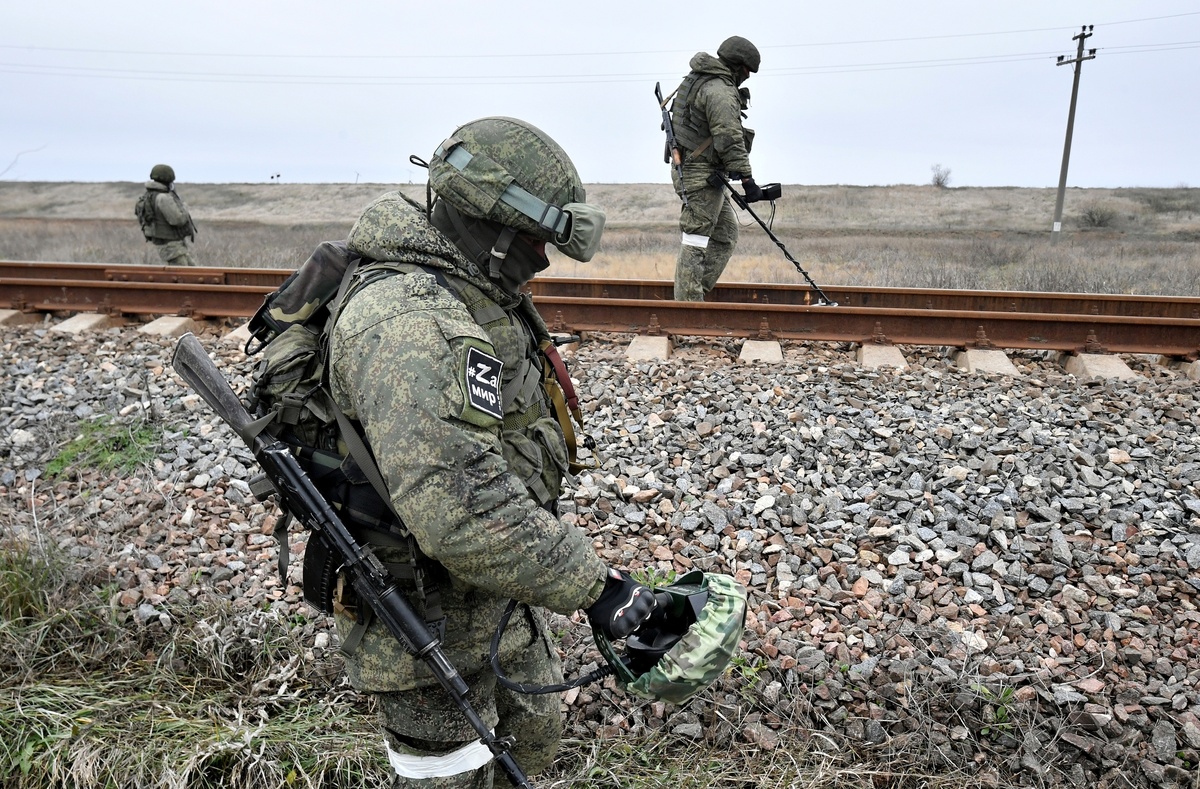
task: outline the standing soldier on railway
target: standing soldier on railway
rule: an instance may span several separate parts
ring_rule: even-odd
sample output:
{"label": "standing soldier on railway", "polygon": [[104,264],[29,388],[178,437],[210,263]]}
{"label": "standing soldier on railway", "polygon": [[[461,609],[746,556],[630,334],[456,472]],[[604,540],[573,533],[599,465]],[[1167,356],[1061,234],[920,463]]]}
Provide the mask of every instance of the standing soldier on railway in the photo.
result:
{"label": "standing soldier on railway", "polygon": [[135,212],[146,240],[156,246],[160,259],[168,265],[195,266],[188,249],[187,239],[194,241],[196,229],[188,209],[173,187],[175,176],[173,168],[165,164],[157,164],[151,169],[149,181],[145,184],[146,190],[136,203]]}
{"label": "standing soldier on railway", "polygon": [[738,224],[725,195],[725,185],[711,181],[716,174],[741,182],[747,201],[761,200],[762,194],[752,176],[749,154],[754,132],[741,124],[749,101],[749,89],[740,87],[751,74],[758,71],[761,59],[758,49],[744,37],[732,36],[719,45],[716,57],[702,51],[693,56],[689,64],[691,70],[677,90],[670,110],[675,140],[683,167],[672,170],[673,187],[683,200],[680,217],[681,245],[675,274],[674,299],[682,301],[701,301],[714,287],[730,259],[738,239]]}

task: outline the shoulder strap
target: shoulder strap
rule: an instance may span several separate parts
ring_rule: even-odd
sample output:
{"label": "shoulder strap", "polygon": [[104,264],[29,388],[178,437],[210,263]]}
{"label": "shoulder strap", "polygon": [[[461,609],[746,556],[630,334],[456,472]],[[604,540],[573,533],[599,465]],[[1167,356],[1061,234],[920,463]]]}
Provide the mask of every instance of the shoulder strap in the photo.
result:
{"label": "shoulder strap", "polygon": [[[404,525],[404,521],[395,510],[389,492],[373,455],[363,439],[357,426],[347,417],[329,391],[327,401],[336,419],[342,441],[379,498],[393,515],[405,534],[410,556],[410,571],[417,595],[424,604],[426,622],[440,638],[444,640],[446,617],[441,605],[440,592],[436,583],[426,581],[418,557],[420,551],[415,539]],[[323,335],[323,342],[328,342],[328,337],[349,290],[349,286],[361,259],[355,259],[349,264],[335,297],[330,304],[329,316]],[[371,609],[359,610],[359,616],[341,649],[346,654],[354,654],[370,622]],[[327,352],[322,362],[324,366],[325,389],[328,390],[329,361]],[[389,566],[389,571],[395,575],[406,575],[401,569]]]}
{"label": "shoulder strap", "polygon": [[[399,523],[404,523],[394,511],[388,490],[372,454],[363,440],[356,427],[344,413],[330,392],[327,398],[331,410],[336,418],[341,436],[354,460],[368,480],[377,494],[396,518]],[[350,261],[344,274],[336,295],[329,305],[329,315],[322,336],[322,345],[327,344],[330,333],[339,314],[351,282],[361,262],[361,257]],[[328,389],[329,373],[329,360],[327,350],[322,360],[325,389]]]}

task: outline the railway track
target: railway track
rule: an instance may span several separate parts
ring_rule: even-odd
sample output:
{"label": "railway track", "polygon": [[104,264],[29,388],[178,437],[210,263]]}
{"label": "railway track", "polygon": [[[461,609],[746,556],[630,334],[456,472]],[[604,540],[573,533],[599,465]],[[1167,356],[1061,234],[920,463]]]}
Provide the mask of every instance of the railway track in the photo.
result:
{"label": "railway track", "polygon": [[[533,299],[554,331],[692,335],[1008,349],[1036,349],[1099,353],[1153,353],[1194,360],[1200,357],[1200,297],[1181,297],[825,286],[824,291],[839,306],[818,306],[811,288],[800,285],[721,283],[705,303],[673,302],[671,282],[647,280],[609,280],[548,277],[531,282]],[[30,312],[92,311],[118,315],[185,315],[199,319],[248,317],[292,271],[288,269],[197,268],[79,263],[0,262],[0,307]]]}

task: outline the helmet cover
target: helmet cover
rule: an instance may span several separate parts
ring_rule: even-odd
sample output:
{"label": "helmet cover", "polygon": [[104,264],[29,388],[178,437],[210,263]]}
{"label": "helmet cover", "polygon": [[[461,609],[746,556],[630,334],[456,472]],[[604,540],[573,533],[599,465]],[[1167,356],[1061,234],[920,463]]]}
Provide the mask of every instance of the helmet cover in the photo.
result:
{"label": "helmet cover", "polygon": [[759,51],[750,41],[740,36],[731,36],[724,41],[718,49],[717,54],[719,59],[725,62],[746,67],[750,72],[755,73],[759,70],[761,59]]}
{"label": "helmet cover", "polygon": [[[747,603],[747,591],[730,576],[692,570],[668,586],[659,588],[655,592],[678,593],[695,598],[694,590],[699,589],[707,594],[702,609],[695,613],[695,620],[670,648],[647,669],[637,675],[617,658],[611,644],[603,637],[596,637],[597,644],[610,664],[617,668],[618,679],[627,691],[642,698],[682,704],[712,684],[723,672],[735,654],[743,634]],[[636,634],[626,641],[631,649]]]}
{"label": "helmet cover", "polygon": [[165,164],[156,164],[152,169],[150,173],[150,179],[165,184],[171,184],[175,179],[175,174],[172,167]]}
{"label": "helmet cover", "polygon": [[436,149],[429,163],[430,185],[436,194],[464,215],[496,222],[553,244],[570,257],[585,261],[595,253],[604,224],[604,212],[585,203],[586,193],[576,169],[565,151],[548,135],[528,122],[506,117],[485,117],[462,125]]}

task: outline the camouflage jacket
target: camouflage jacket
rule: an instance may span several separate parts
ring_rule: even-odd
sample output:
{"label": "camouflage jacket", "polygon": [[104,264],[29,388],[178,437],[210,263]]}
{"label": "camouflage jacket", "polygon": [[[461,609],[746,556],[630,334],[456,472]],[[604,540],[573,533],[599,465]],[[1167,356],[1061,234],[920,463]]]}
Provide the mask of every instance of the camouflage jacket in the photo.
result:
{"label": "camouflage jacket", "polygon": [[753,133],[742,125],[743,103],[732,72],[718,58],[700,51],[690,61],[691,72],[685,77],[677,91],[671,110],[674,131],[682,150],[685,186],[690,189],[703,186],[713,170],[752,177],[749,155],[749,140]]}
{"label": "camouflage jacket", "polygon": [[[388,193],[369,205],[350,233],[348,247],[365,258],[330,333],[330,388],[341,409],[361,424],[390,493],[392,505],[434,568],[447,620],[446,653],[464,673],[485,668],[486,645],[508,598],[566,613],[591,605],[603,589],[605,569],[584,532],[562,522],[543,507],[557,499],[567,461],[565,442],[542,385],[542,362],[535,338],[546,331],[528,296],[513,297],[487,279],[399,193]],[[378,627],[370,627],[348,668],[357,688],[368,690],[402,690],[429,681],[423,666],[402,653]],[[434,269],[455,281],[456,296],[425,269]],[[381,268],[406,272],[398,276],[377,276]],[[385,561],[401,558],[379,551]]]}
{"label": "camouflage jacket", "polygon": [[166,241],[181,240],[195,235],[195,225],[185,204],[175,191],[168,186],[153,180],[145,182],[148,199],[152,201],[154,223],[143,230],[147,240]]}

